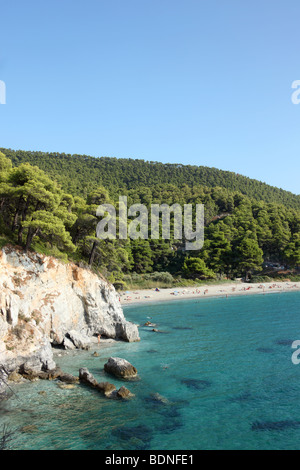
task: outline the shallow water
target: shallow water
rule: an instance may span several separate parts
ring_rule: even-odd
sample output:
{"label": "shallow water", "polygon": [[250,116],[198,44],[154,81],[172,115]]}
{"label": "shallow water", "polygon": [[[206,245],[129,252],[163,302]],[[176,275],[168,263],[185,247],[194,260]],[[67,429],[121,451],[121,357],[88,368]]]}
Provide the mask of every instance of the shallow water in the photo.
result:
{"label": "shallow water", "polygon": [[[15,449],[85,449],[134,450],[139,449],[158,450],[233,449],[300,449],[300,366],[292,363],[292,342],[300,338],[300,292],[278,294],[172,301],[167,303],[132,306],[124,309],[126,318],[140,325],[141,343],[128,343],[120,342],[100,345],[89,351],[68,352],[55,360],[64,371],[77,375],[80,367],[87,367],[98,381],[108,380],[118,387],[125,385],[136,397],[125,402],[106,399],[98,392],[80,384],[71,390],[61,390],[55,381],[42,381],[13,387],[17,395],[0,406],[0,426],[7,422],[10,428],[16,431],[11,447]],[[126,358],[138,369],[139,380],[126,382],[108,376],[103,370],[104,364],[111,355]],[[149,319],[162,332],[153,332],[151,328],[143,326]],[[101,357],[92,357],[95,349]]]}

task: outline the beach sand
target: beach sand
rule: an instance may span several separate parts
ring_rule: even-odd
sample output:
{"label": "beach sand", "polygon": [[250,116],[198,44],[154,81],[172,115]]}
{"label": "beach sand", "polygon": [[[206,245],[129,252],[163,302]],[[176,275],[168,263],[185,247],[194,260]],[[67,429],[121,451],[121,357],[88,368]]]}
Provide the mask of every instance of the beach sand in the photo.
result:
{"label": "beach sand", "polygon": [[203,298],[220,296],[221,297],[227,297],[237,295],[263,294],[279,292],[288,292],[300,290],[300,282],[278,282],[250,284],[237,281],[238,282],[202,285],[201,287],[184,287],[160,289],[157,291],[154,289],[150,289],[127,291],[120,294],[120,301],[122,305],[138,304],[143,303],[161,302],[184,299],[197,298]]}

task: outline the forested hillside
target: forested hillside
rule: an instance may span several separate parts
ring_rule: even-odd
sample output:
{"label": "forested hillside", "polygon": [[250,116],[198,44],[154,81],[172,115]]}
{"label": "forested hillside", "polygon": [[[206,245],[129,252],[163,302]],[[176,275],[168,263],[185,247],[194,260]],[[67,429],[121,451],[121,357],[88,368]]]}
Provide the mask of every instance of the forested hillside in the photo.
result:
{"label": "forested hillside", "polygon": [[36,165],[59,183],[64,190],[72,194],[87,197],[90,192],[100,186],[107,188],[112,195],[122,189],[130,189],[142,186],[151,187],[162,184],[171,184],[177,186],[187,185],[191,187],[197,186],[216,187],[223,187],[229,190],[240,192],[250,198],[267,202],[282,204],[287,207],[300,209],[300,196],[232,172],[207,167],[175,164],[165,164],[157,162],[147,162],[143,160],[109,158],[107,157],[96,158],[84,155],[73,155],[54,153],[33,152],[0,148],[5,155],[12,160],[14,167],[26,162]]}
{"label": "forested hillside", "polygon": [[[31,249],[89,266],[103,274],[119,288],[138,282],[142,279],[164,284],[221,278],[250,277],[261,272],[265,261],[276,262],[291,270],[295,270],[300,264],[300,220],[299,197],[292,194],[235,174],[207,168],[151,163],[135,160],[97,159],[89,157],[46,154],[37,152],[16,152],[4,149],[0,156],[0,223],[1,245],[9,242],[23,246],[27,251]],[[119,195],[127,196],[129,205],[140,202],[149,208],[151,204],[203,204],[205,208],[205,245],[200,251],[184,251],[184,240],[174,238],[173,218],[171,222],[171,239],[101,240],[96,237],[96,228],[100,218],[96,216],[96,209],[100,204],[109,203],[117,207]]]}

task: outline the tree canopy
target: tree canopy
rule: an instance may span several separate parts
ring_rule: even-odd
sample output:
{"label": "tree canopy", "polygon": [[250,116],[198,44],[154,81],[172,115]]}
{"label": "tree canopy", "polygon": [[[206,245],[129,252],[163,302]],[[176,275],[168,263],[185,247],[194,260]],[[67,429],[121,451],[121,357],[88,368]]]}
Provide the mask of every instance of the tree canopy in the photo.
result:
{"label": "tree canopy", "polygon": [[[35,152],[7,151],[0,152],[0,232],[7,240],[22,246],[27,250],[36,249],[82,263],[100,271],[109,278],[120,283],[126,275],[160,273],[192,279],[212,279],[217,276],[231,278],[242,276],[248,277],[261,271],[265,261],[275,262],[293,269],[300,266],[300,218],[299,197],[283,191],[243,177],[239,178],[234,174],[213,169],[180,165],[166,165],[143,161],[73,156]],[[200,250],[191,252],[185,251],[183,239],[177,239],[174,227],[174,213],[170,217],[170,239],[126,239],[102,240],[97,237],[97,225],[99,221],[97,206],[104,204],[111,204],[118,208],[120,194],[127,197],[128,206],[139,203],[143,204],[149,209],[152,204],[181,204],[203,204],[205,211],[204,247]]]}

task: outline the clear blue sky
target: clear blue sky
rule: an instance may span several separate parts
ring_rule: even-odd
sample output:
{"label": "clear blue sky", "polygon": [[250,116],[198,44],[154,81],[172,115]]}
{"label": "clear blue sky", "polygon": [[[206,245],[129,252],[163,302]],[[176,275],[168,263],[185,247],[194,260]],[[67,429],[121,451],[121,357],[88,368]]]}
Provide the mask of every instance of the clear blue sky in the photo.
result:
{"label": "clear blue sky", "polygon": [[0,79],[6,83],[7,92],[6,105],[0,105],[0,146],[15,149],[64,152],[97,156],[126,157],[165,162],[204,165],[237,172],[299,194],[300,105],[291,104],[292,82],[300,79],[300,0],[52,0],[48,2],[39,0],[1,2]]}

